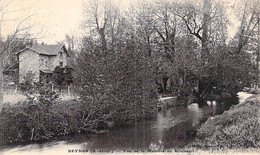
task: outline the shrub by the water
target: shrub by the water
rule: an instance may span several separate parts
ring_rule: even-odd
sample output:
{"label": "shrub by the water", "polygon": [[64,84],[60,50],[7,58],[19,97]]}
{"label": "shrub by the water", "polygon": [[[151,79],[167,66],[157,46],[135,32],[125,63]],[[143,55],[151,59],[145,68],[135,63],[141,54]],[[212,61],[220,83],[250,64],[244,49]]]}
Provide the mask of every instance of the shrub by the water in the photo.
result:
{"label": "shrub by the water", "polygon": [[204,125],[201,126],[197,133],[197,136],[194,142],[188,146],[190,146],[204,149],[211,148],[217,149],[224,148],[232,149],[251,148],[260,148],[260,104],[259,100],[255,99],[256,100],[249,100],[244,103],[237,105],[233,107],[228,111],[224,112],[224,113],[206,121]]}
{"label": "shrub by the water", "polygon": [[50,88],[45,86],[38,83],[31,84],[29,83],[24,91],[24,93],[27,97],[27,101],[23,102],[13,105],[8,104],[3,107],[0,113],[0,144],[18,143],[32,141],[47,140],[52,139],[58,136],[80,132],[83,125],[82,120],[82,104],[76,100],[68,102],[57,100],[59,95],[53,91],[50,90]]}
{"label": "shrub by the water", "polygon": [[32,141],[47,140],[52,139],[59,136],[76,133],[80,132],[80,127],[82,126],[81,115],[81,104],[76,101],[72,102],[66,102],[58,103],[45,107],[38,104],[33,104],[30,102],[26,102],[11,106],[7,106],[3,108],[0,114],[0,144],[18,143]]}
{"label": "shrub by the water", "polygon": [[116,126],[118,126],[130,124],[156,110],[157,97],[155,81],[153,73],[154,68],[151,59],[147,57],[143,51],[134,46],[136,44],[131,40],[126,40],[126,43],[122,43],[117,52],[106,50],[101,50],[98,46],[90,47],[81,52],[80,56],[77,60],[77,64],[75,72],[75,82],[78,88],[77,91],[84,105],[83,110],[86,114],[83,116],[85,128],[102,130]]}

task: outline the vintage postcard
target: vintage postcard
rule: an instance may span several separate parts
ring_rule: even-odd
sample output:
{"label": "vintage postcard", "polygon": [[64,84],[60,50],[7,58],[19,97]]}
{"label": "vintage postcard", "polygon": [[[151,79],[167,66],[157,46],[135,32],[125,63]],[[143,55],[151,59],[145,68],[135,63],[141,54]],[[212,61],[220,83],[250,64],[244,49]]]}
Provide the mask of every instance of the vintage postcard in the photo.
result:
{"label": "vintage postcard", "polygon": [[260,81],[259,77],[260,45],[260,0],[0,0],[0,154],[8,155],[19,154],[72,154],[236,154],[260,154]]}

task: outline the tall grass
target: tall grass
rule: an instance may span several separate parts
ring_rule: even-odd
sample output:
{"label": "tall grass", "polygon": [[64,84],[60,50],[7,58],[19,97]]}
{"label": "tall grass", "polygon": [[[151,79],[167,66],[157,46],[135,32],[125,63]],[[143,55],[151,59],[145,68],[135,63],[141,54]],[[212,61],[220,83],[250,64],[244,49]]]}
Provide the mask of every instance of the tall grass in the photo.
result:
{"label": "tall grass", "polygon": [[6,103],[15,104],[19,102],[23,102],[26,101],[27,97],[26,99],[26,96],[19,92],[12,91],[14,92],[7,91],[9,92],[4,92],[3,98],[3,102]]}
{"label": "tall grass", "polygon": [[[3,97],[3,102],[6,103],[13,105],[13,104],[17,104],[19,102],[25,102],[27,99],[28,98],[19,91],[15,92],[17,91],[5,91]],[[77,96],[73,94],[64,93],[64,92],[60,94],[60,101],[69,101],[77,99]]]}

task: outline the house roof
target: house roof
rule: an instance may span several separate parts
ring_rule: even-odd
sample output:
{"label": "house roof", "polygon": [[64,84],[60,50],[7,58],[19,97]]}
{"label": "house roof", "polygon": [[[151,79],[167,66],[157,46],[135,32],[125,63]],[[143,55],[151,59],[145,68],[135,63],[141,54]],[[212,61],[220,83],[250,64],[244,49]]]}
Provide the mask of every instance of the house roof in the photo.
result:
{"label": "house roof", "polygon": [[[66,47],[63,45],[34,45],[30,47],[27,47],[16,54],[19,54],[25,50],[28,49],[30,49],[34,51],[39,54],[53,56],[58,55],[59,52],[61,48]],[[67,52],[66,48],[65,49]]]}

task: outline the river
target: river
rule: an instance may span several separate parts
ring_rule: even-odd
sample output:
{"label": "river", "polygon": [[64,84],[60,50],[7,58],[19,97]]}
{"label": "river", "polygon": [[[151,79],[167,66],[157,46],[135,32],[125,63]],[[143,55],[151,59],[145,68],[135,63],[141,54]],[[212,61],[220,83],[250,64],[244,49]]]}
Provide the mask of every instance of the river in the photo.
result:
{"label": "river", "polygon": [[192,104],[187,107],[180,106],[171,108],[154,113],[149,120],[144,120],[130,127],[118,128],[107,133],[99,135],[90,134],[70,136],[65,136],[54,141],[41,144],[33,144],[15,145],[1,146],[0,154],[39,154],[62,154],[74,151],[102,151],[107,152],[116,151],[137,150],[141,151],[154,150],[166,150],[175,148],[182,148],[193,140],[192,136],[192,131],[191,129],[206,121],[206,119],[222,113],[233,105],[243,101],[251,95],[249,94],[242,92],[238,93],[238,98],[225,101],[218,103],[214,101],[212,102],[208,102],[208,105],[201,108],[196,103]]}

